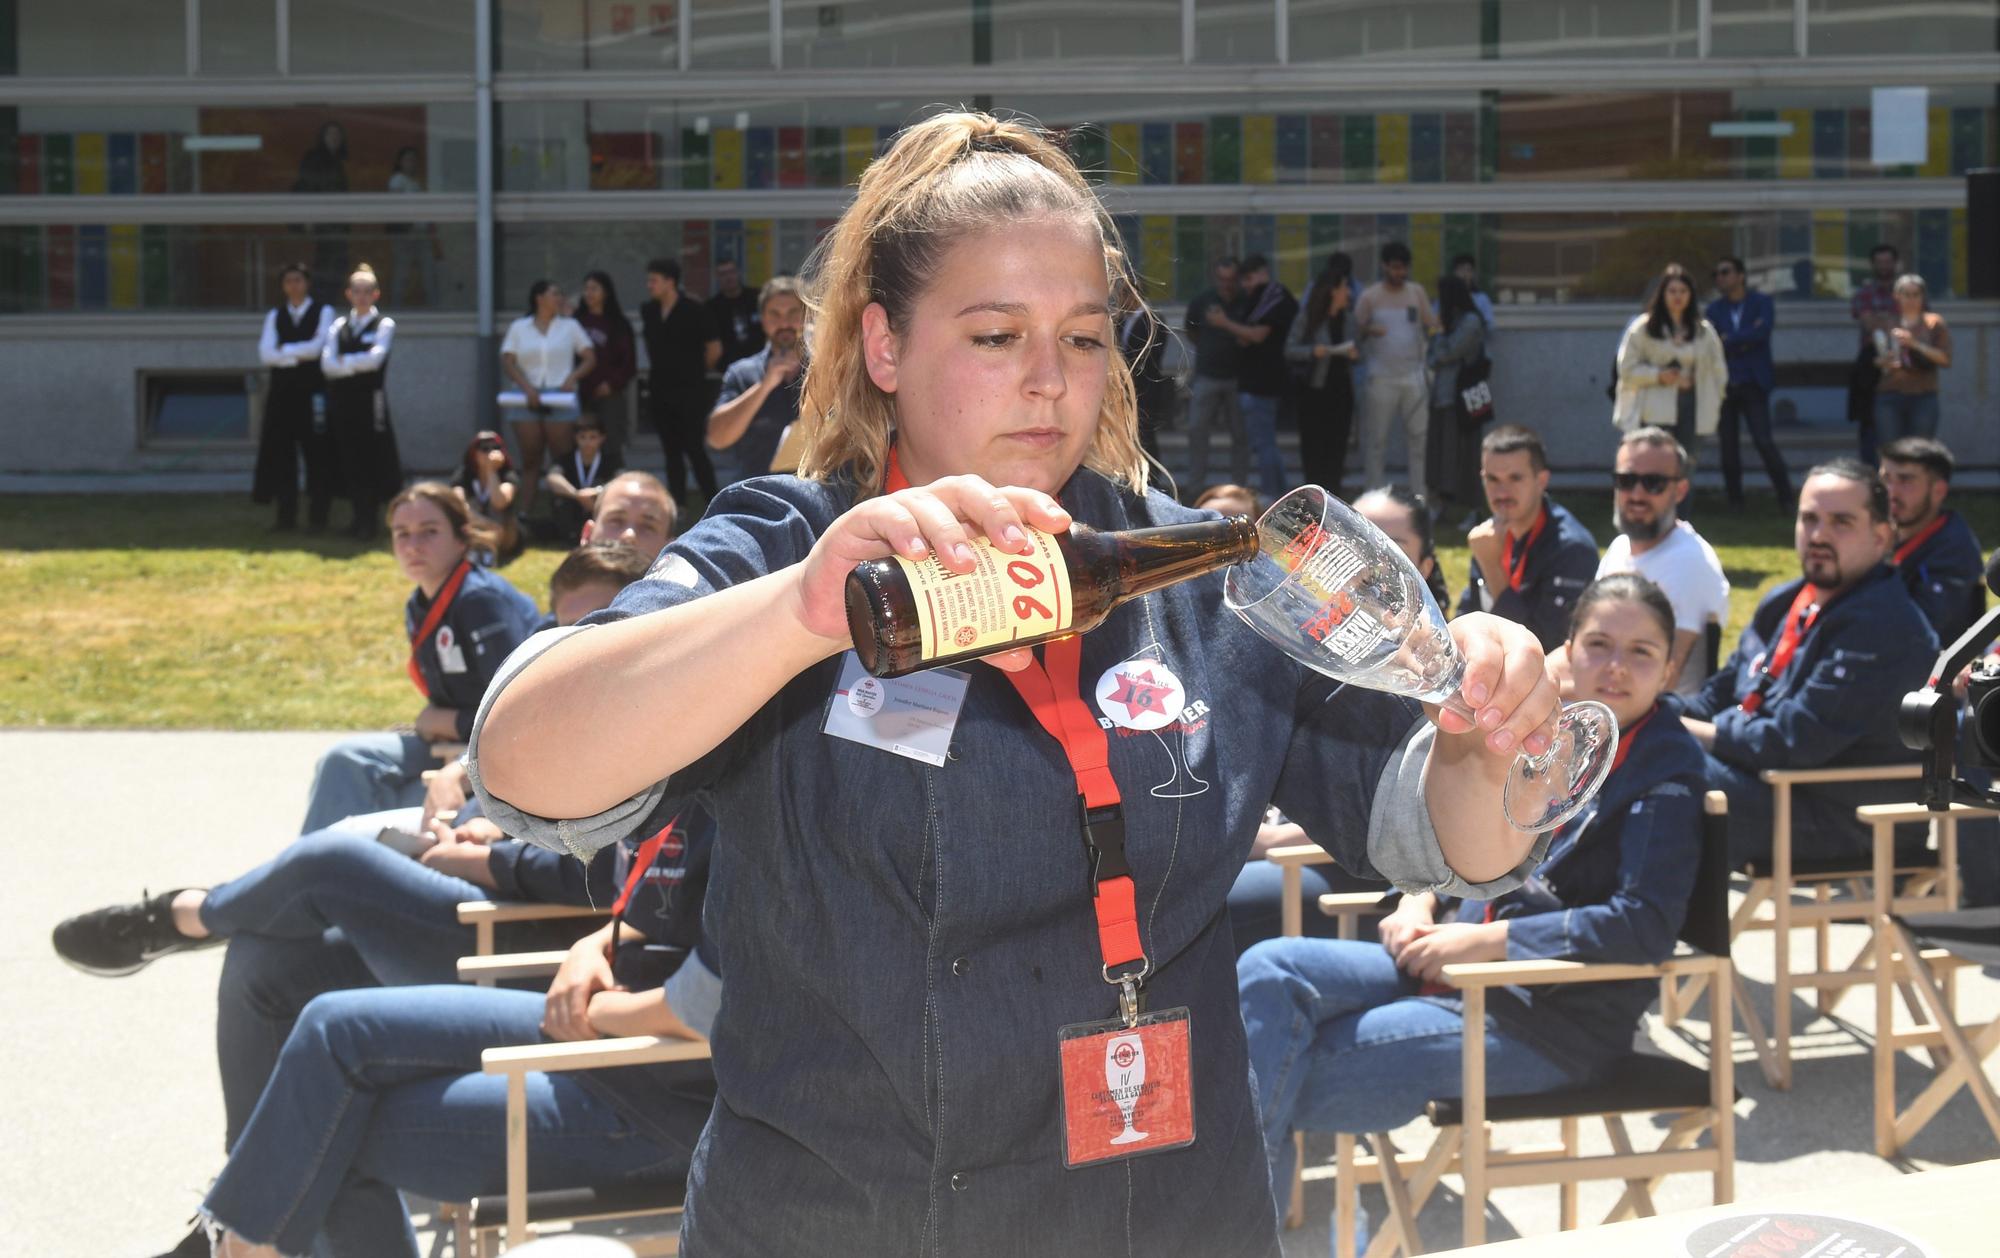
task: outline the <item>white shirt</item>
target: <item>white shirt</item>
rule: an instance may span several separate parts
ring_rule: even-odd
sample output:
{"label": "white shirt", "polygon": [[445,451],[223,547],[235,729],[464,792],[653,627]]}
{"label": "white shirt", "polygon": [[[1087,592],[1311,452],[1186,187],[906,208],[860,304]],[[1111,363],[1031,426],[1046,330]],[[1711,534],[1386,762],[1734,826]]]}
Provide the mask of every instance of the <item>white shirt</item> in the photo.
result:
{"label": "white shirt", "polygon": [[[1607,547],[1596,574],[1598,578],[1633,571],[1662,588],[1674,610],[1677,630],[1695,633],[1699,639],[1710,621],[1726,627],[1729,597],[1728,583],[1716,552],[1688,523],[1679,520],[1669,534],[1642,554],[1633,555],[1628,537],[1620,533]],[[1674,690],[1688,697],[1698,693],[1707,676],[1706,652],[1698,645],[1685,664]]]}
{"label": "white shirt", "polygon": [[581,353],[594,349],[590,336],[575,319],[559,315],[551,321],[546,332],[538,330],[532,317],[525,316],[513,321],[500,348],[503,354],[513,354],[518,369],[537,390],[558,389],[574,370]]}
{"label": "white shirt", "polygon": [[[259,358],[264,365],[272,367],[290,367],[319,358],[333,320],[331,306],[323,306],[316,330],[310,339],[280,345],[277,338],[277,313],[275,309],[266,314],[259,342]],[[309,297],[306,302],[286,308],[295,324],[311,306]]]}
{"label": "white shirt", "polygon": [[[344,355],[338,352],[339,334],[355,316],[352,311],[335,321],[328,331],[321,355],[322,373],[329,378],[339,378],[380,371],[386,363],[395,329],[394,320],[384,313],[373,330],[371,347],[363,351]],[[373,318],[378,312],[372,310],[368,318]]]}

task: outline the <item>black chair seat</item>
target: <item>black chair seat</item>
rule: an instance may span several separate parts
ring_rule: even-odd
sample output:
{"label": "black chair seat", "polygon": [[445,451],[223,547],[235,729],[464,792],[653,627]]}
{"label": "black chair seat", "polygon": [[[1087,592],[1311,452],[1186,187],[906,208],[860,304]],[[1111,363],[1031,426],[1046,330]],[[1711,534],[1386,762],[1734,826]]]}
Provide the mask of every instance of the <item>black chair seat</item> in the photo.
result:
{"label": "black chair seat", "polygon": [[1944,950],[1961,959],[1983,966],[2000,966],[2000,906],[1953,912],[1909,915],[1898,918],[1911,932],[1922,948]]}
{"label": "black chair seat", "polygon": [[[527,1220],[535,1222],[554,1219],[578,1220],[675,1209],[684,1205],[685,1183],[641,1182],[598,1187],[529,1191]],[[507,1215],[507,1198],[505,1192],[477,1198],[472,1202],[471,1226],[477,1229],[504,1227]]]}
{"label": "black chair seat", "polygon": [[[1706,1068],[1652,1054],[1632,1053],[1612,1064],[1592,1082],[1549,1092],[1508,1096],[1488,1096],[1487,1120],[1497,1122],[1530,1121],[1601,1114],[1642,1113],[1697,1109],[1710,1105],[1710,1079]],[[1457,1126],[1463,1122],[1461,1098],[1431,1100],[1426,1111],[1435,1126]]]}
{"label": "black chair seat", "polygon": [[[1792,862],[1793,876],[1821,876],[1850,874],[1856,877],[1872,876],[1872,856],[1865,852],[1853,856],[1802,859],[1795,855]],[[1899,850],[1895,856],[1895,868],[1900,870],[1935,869],[1939,863],[1939,852],[1928,848],[1914,849],[1907,851]],[[1769,859],[1757,859],[1747,863],[1743,870],[1749,877],[1762,879],[1772,877],[1773,864]]]}

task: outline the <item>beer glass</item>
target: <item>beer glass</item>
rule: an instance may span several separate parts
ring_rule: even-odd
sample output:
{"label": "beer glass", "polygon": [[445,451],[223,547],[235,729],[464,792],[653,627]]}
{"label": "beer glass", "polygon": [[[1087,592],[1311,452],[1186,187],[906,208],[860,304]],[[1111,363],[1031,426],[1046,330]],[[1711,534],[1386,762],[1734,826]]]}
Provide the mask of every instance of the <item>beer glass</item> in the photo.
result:
{"label": "beer glass", "polygon": [[[1466,665],[1423,578],[1402,550],[1370,522],[1318,486],[1307,485],[1286,494],[1260,518],[1261,555],[1227,570],[1226,605],[1258,632],[1301,663],[1342,682],[1422,699],[1473,721],[1474,713],[1460,695]],[[1588,700],[1563,707],[1550,748],[1540,756],[1519,755],[1504,789],[1504,811],[1509,823],[1526,832],[1550,831],[1572,818],[1597,790],[1612,765],[1618,737],[1615,717],[1606,706]]]}

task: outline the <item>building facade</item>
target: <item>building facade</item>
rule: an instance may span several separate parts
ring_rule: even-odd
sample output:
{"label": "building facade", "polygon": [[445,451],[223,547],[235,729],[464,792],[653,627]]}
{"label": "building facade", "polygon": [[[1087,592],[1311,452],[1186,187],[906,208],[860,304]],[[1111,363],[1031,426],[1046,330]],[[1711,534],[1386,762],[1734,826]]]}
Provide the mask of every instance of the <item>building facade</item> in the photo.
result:
{"label": "building facade", "polygon": [[1369,279],[1380,243],[1406,240],[1424,283],[1466,253],[1496,306],[1495,387],[1503,417],[1543,427],[1564,467],[1601,467],[1612,443],[1605,392],[1618,333],[1662,265],[1738,254],[1779,305],[1778,360],[1812,366],[1776,400],[1790,446],[1847,448],[1832,372],[1855,355],[1847,302],[1877,242],[1895,243],[1955,327],[1960,360],[1945,376],[1945,436],[1972,465],[2000,465],[2000,303],[1970,299],[1966,172],[2000,161],[2000,0],[1108,0],[1082,7],[1043,0],[243,0],[0,0],[0,473],[247,469],[259,415],[255,336],[283,263],[305,261],[329,297],[356,262],[372,264],[401,327],[389,388],[411,466],[445,467],[491,410],[496,339],[539,277],[575,288],[588,268],[611,272],[631,310],[649,257],[678,257],[690,292],[706,293],[718,260],[739,260],[750,284],[800,266],[868,161],[904,123],[955,104],[1018,112],[1060,129],[1103,190],[1153,299],[1170,313],[1202,287],[1211,257],[1260,251],[1295,292],[1338,249]]}

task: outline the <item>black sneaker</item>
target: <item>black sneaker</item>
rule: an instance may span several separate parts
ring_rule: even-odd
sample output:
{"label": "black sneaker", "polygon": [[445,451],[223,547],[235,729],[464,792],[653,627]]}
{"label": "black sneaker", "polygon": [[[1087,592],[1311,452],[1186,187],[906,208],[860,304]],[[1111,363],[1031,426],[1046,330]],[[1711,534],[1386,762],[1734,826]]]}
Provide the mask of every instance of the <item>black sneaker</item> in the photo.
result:
{"label": "black sneaker", "polygon": [[52,943],[59,956],[74,968],[98,976],[112,977],[132,974],[159,957],[175,952],[203,948],[224,942],[218,935],[196,940],[182,935],[174,928],[170,906],[178,890],[147,897],[140,902],[103,908],[62,921],[53,931]]}

